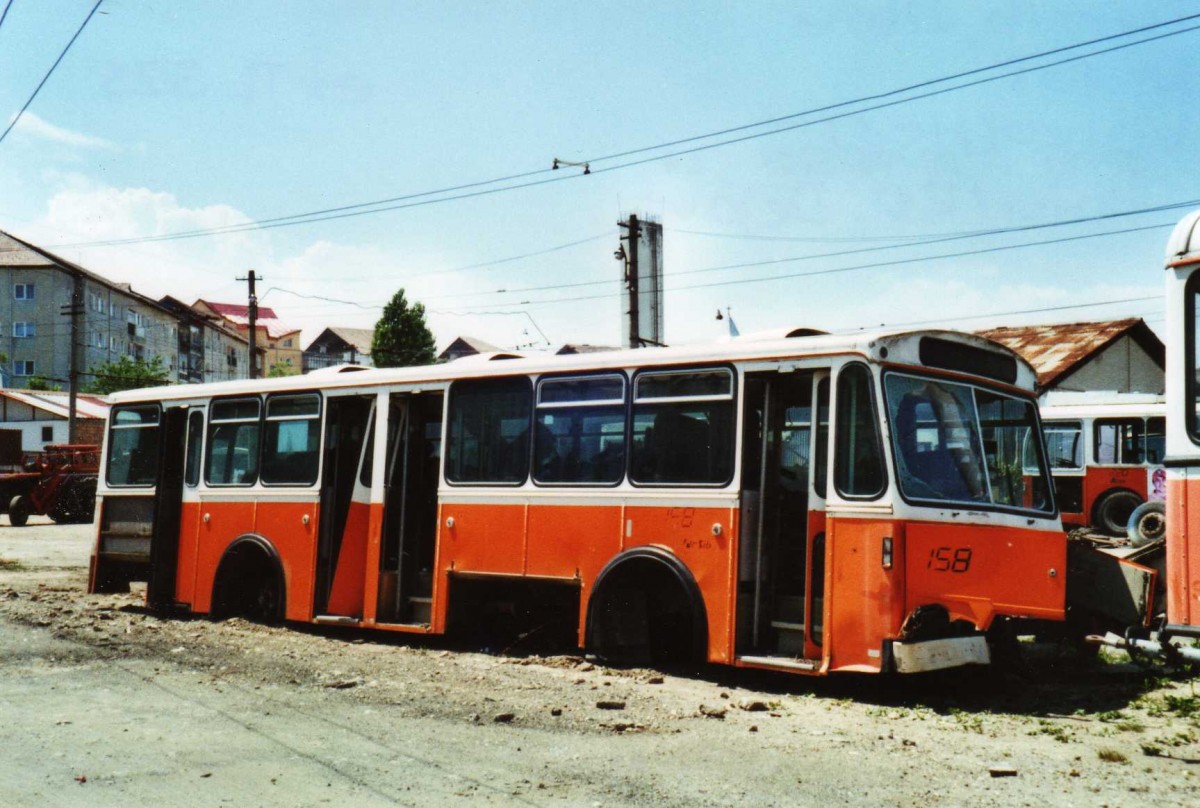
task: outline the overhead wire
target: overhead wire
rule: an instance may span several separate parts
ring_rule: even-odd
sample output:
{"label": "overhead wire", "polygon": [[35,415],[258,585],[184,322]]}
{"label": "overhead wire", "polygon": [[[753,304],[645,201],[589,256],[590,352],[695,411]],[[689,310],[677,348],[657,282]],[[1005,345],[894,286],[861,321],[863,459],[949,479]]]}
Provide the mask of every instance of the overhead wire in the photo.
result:
{"label": "overhead wire", "polygon": [[[1200,204],[1200,198],[1138,209],[1028,225],[1020,225],[973,231],[961,234],[930,238],[920,241],[911,241],[845,250],[730,264],[664,273],[664,277],[672,277],[780,264],[922,246],[982,237],[1040,230],[1186,208],[1193,208]],[[588,281],[466,293],[451,293],[424,297],[428,300],[501,293],[511,294],[593,286],[619,282],[616,278],[599,281]]]}
{"label": "overhead wire", "polygon": [[[4,130],[0,135],[0,143],[2,143],[32,103],[90,21],[100,7],[104,0],[98,0],[89,13],[32,93]],[[7,6],[4,13],[7,14]]]}
{"label": "overhead wire", "polygon": [[[490,179],[359,203],[217,227],[131,238],[61,244],[56,247],[100,247],[201,237],[321,222],[484,196],[578,178],[585,174],[570,173],[493,188],[487,186],[540,175],[554,169],[537,169]],[[592,158],[587,163],[608,161],[696,142],[823,112],[878,100],[970,76],[1186,22],[1200,17],[1195,14],[1021,57],[891,90],[762,121]],[[589,174],[600,174],[773,135],[919,100],[999,80],[1050,68],[1199,30],[1200,26],[1193,26],[1063,59],[980,79],[951,87],[894,100],[839,114],[614,165],[591,168]]]}

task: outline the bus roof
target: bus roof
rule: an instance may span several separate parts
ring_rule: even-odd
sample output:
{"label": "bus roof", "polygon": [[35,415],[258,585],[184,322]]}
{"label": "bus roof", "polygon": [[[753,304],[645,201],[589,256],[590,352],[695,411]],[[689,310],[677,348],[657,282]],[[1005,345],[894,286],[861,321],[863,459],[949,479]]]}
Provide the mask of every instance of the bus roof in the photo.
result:
{"label": "bus roof", "polygon": [[1040,407],[1043,419],[1098,417],[1116,417],[1165,416],[1166,397],[1159,394],[1137,393],[1121,393],[1114,391],[1053,391],[1045,395]]}
{"label": "bus roof", "polygon": [[1166,264],[1168,268],[1200,262],[1200,210],[1192,212],[1179,221],[1168,240],[1166,256]]}
{"label": "bus roof", "polygon": [[438,365],[390,368],[335,367],[289,377],[153,387],[119,392],[110,396],[111,403],[184,399],[278,391],[367,387],[376,385],[434,383],[486,376],[522,375],[732,362],[792,359],[852,354],[874,362],[964,372],[958,368],[921,361],[921,343],[926,337],[987,353],[1012,364],[1015,378],[999,381],[1026,391],[1034,390],[1035,374],[1031,366],[1010,349],[977,335],[945,330],[865,331],[842,335],[816,334],[804,329],[803,336],[773,339],[733,340],[725,342],[565,355],[505,352],[474,355]]}

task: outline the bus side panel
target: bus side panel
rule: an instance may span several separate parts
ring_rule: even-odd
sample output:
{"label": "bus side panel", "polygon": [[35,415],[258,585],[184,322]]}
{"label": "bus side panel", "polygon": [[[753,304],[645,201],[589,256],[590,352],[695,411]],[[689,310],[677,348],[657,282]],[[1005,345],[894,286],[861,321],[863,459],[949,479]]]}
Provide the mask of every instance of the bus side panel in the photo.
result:
{"label": "bus side panel", "polygon": [[1089,466],[1086,471],[1084,486],[1084,519],[1090,522],[1095,504],[1104,494],[1114,489],[1127,489],[1132,491],[1144,500],[1147,498],[1147,478],[1146,467],[1140,466]]}
{"label": "bus side panel", "polygon": [[[732,615],[733,532],[736,508],[631,506],[626,509],[627,531],[625,548],[647,545],[665,546],[674,552],[695,578],[703,597],[708,621],[708,662],[732,663],[731,649]],[[714,535],[713,525],[721,525],[720,535]]]}
{"label": "bus side panel", "polygon": [[352,501],[349,505],[346,522],[335,568],[327,609],[330,614],[362,616],[364,597],[368,531],[370,524],[370,505],[365,502]]}
{"label": "bus side panel", "polygon": [[198,534],[201,522],[202,503],[185,501],[181,505],[179,545],[176,580],[176,601],[182,604],[196,604],[195,590],[197,570]]}
{"label": "bus side panel", "polygon": [[[829,670],[876,672],[881,671],[883,639],[897,636],[904,617],[904,573],[905,541],[903,524],[879,520],[839,518],[835,516],[827,519],[826,548],[827,589],[825,599],[828,612],[825,644],[830,654]],[[884,540],[887,536],[892,539],[892,563],[890,569],[884,567]]]}
{"label": "bus side panel", "polygon": [[621,542],[621,517],[622,509],[620,505],[559,505],[530,505],[529,517],[526,574],[565,578],[579,577],[586,580],[593,580],[605,563],[619,551]]}
{"label": "bus side panel", "polygon": [[442,533],[440,566],[444,571],[493,573],[519,575],[524,572],[525,528],[526,506],[522,504],[469,504],[442,505],[442,525],[453,519],[453,526]]}
{"label": "bus side panel", "polygon": [[1168,481],[1168,497],[1166,581],[1168,623],[1178,625],[1200,625],[1200,552],[1189,545],[1189,536],[1200,536],[1200,485],[1200,480],[1191,469],[1170,469]]}
{"label": "bus side panel", "polygon": [[197,613],[207,613],[211,611],[213,590],[217,568],[228,545],[237,537],[253,531],[256,502],[250,501],[224,502],[209,500],[200,502],[201,519],[197,541],[195,585],[193,596],[193,611]]}
{"label": "bus side panel", "polygon": [[939,604],[946,607],[952,620],[967,620],[982,630],[987,629],[996,615],[1003,615],[1057,620],[1065,617],[1066,539],[1063,533],[981,525],[962,526],[949,523],[910,523],[907,527],[907,588],[906,613],[922,605]]}
{"label": "bus side panel", "polygon": [[316,533],[319,523],[319,503],[315,500],[318,495],[314,490],[312,501],[260,502],[254,515],[254,531],[269,541],[279,554],[283,569],[286,595],[285,618],[289,620],[307,621],[312,619],[313,588],[316,560]]}

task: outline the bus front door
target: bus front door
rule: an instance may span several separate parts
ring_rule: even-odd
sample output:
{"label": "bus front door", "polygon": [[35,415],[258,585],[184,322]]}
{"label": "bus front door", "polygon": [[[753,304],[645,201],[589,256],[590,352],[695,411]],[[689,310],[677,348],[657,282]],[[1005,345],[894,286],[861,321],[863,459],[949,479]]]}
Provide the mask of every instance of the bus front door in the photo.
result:
{"label": "bus front door", "polygon": [[747,375],[739,567],[737,648],[739,655],[809,660],[819,656],[819,625],[822,606],[820,579],[814,580],[813,571],[823,569],[822,559],[814,556],[824,529],[824,473],[828,441],[828,373],[797,372]]}
{"label": "bus front door", "polygon": [[392,394],[389,405],[388,441],[385,454],[384,507],[381,543],[377,616],[378,622],[413,625],[429,625],[432,613],[434,552],[437,528],[437,496],[440,470],[443,394]]}

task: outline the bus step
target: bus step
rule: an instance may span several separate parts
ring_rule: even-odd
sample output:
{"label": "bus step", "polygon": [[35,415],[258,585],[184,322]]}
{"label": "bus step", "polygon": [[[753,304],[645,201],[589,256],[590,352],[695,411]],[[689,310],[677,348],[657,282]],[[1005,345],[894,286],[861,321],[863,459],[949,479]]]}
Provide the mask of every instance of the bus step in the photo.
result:
{"label": "bus step", "polygon": [[408,601],[410,612],[410,622],[416,624],[427,624],[431,621],[432,603],[432,597],[409,597]]}
{"label": "bus step", "polygon": [[750,665],[790,670],[811,671],[816,670],[820,664],[820,660],[775,656],[743,656],[737,658],[737,661]]}
{"label": "bus step", "polygon": [[773,628],[785,631],[794,631],[803,633],[805,629],[804,623],[797,623],[778,620],[774,620],[770,622]]}
{"label": "bus step", "polygon": [[319,615],[313,618],[314,622],[318,624],[337,625],[357,625],[361,622],[359,618],[350,616],[332,615]]}

